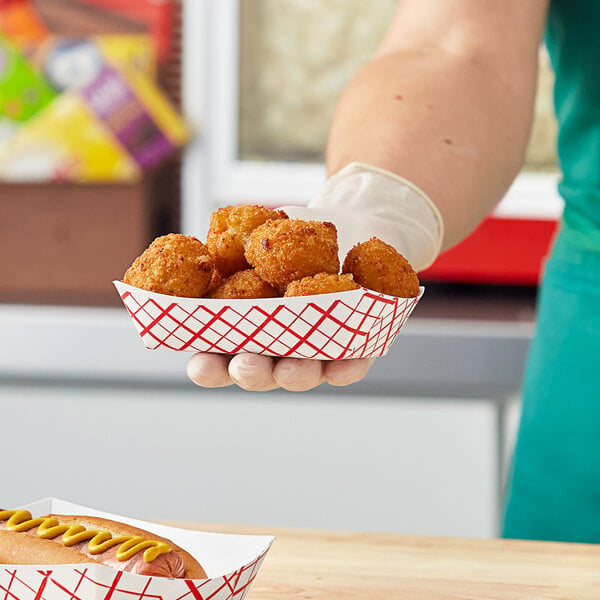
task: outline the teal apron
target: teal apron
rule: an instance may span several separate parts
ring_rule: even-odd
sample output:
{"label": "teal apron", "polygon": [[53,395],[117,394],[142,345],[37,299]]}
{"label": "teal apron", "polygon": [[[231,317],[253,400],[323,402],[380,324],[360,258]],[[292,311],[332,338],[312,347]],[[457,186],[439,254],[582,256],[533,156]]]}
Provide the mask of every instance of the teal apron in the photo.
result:
{"label": "teal apron", "polygon": [[560,231],[551,256],[547,262],[538,305],[537,332],[530,348],[523,387],[522,415],[507,493],[503,532],[504,537],[600,543],[600,0],[558,0],[551,3],[546,41],[556,74],[555,103],[559,127],[558,151],[564,177],[558,188],[566,203]]}

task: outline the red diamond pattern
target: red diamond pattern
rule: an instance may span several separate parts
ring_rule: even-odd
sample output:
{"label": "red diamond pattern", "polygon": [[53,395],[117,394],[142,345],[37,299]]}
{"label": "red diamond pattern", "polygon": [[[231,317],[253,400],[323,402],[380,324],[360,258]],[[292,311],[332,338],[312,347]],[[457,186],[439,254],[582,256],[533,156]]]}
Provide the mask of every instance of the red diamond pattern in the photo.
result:
{"label": "red diamond pattern", "polygon": [[281,299],[277,302],[235,301],[225,305],[222,301],[182,299],[149,292],[116,282],[117,289],[146,347],[153,349],[160,347],[179,351],[196,351],[232,354],[246,352],[275,356],[331,360],[339,359],[383,356],[421,297],[402,299],[365,290],[313,297],[300,302],[298,298]]}
{"label": "red diamond pattern", "polygon": [[43,570],[24,565],[1,565],[0,570],[0,599],[5,600],[242,600],[254,580],[269,548],[248,564],[225,576],[204,580],[180,580],[139,576],[101,566],[56,566]]}

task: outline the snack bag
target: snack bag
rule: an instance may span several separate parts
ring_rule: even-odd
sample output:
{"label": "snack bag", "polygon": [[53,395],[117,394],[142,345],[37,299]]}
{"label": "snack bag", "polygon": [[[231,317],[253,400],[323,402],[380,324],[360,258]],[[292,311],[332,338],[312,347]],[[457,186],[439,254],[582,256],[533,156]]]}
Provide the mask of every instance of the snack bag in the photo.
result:
{"label": "snack bag", "polygon": [[[146,71],[155,67],[147,45],[134,50],[131,42],[127,45],[113,39],[90,38],[74,40],[64,47],[48,45],[58,51],[54,59],[47,54],[44,69],[57,87],[65,90],[50,104],[0,145],[0,179],[15,181],[40,181],[57,180],[81,182],[136,181],[146,172],[157,166],[188,139],[186,127],[171,104]],[[103,53],[107,49],[114,63]]]}
{"label": "snack bag", "polygon": [[23,52],[27,54],[31,48],[41,43],[50,33],[38,16],[34,8],[29,0],[0,0],[0,32],[11,39],[14,44]]}
{"label": "snack bag", "polygon": [[98,182],[121,181],[135,181],[141,178],[141,169],[122,147],[103,123],[98,121],[76,92],[65,92],[58,97],[42,112],[33,118],[0,146],[0,178],[9,181],[94,181]]}
{"label": "snack bag", "polygon": [[79,91],[80,96],[95,117],[104,124],[144,171],[152,169],[174,150],[184,144],[187,138],[187,133],[185,125],[158,87],[147,77],[131,69],[126,76],[108,63],[105,63],[94,81]]}
{"label": "snack bag", "polygon": [[56,93],[44,79],[31,65],[8,39],[0,32],[0,141],[8,136],[20,125],[42,110],[46,106],[56,97]]}
{"label": "snack bag", "polygon": [[108,61],[122,69],[127,71],[134,70],[145,75],[154,81],[157,76],[157,55],[154,42],[151,37],[147,35],[112,35],[104,34],[93,38],[95,42],[100,48],[102,53]]}
{"label": "snack bag", "polygon": [[104,11],[114,13],[139,24],[143,24],[149,33],[158,54],[159,61],[163,63],[167,61],[170,53],[175,5],[175,0],[80,0],[81,3],[87,4]]}
{"label": "snack bag", "polygon": [[151,38],[146,35],[100,35],[91,37],[71,37],[53,36],[46,39],[36,50],[31,61],[57,91],[78,89],[90,83],[98,74],[105,61],[126,72],[136,71],[145,75],[155,81],[156,76],[156,53]]}

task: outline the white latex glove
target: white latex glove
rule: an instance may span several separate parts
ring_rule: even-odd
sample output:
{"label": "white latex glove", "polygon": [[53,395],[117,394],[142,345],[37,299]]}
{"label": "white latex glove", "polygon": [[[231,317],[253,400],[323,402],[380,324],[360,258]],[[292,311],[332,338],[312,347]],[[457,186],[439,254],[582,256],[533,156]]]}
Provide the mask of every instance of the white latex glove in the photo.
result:
{"label": "white latex glove", "polygon": [[[320,194],[306,207],[283,207],[290,218],[333,221],[337,227],[341,262],[352,245],[375,236],[395,247],[417,271],[427,268],[440,252],[443,236],[443,222],[439,211],[425,193],[411,183],[388,171],[359,163],[352,163],[327,180]],[[290,391],[306,391],[326,382],[336,386],[346,386],[361,380],[367,373],[374,359],[356,359],[333,361],[323,361],[304,359],[279,359],[253,354],[242,354],[233,356],[205,353],[198,353],[189,360],[187,374],[196,385],[209,388],[222,387],[234,384],[248,391],[267,391],[280,387]]]}
{"label": "white latex glove", "polygon": [[346,386],[361,380],[367,373],[374,359],[353,359],[334,361],[325,361],[287,358],[279,359],[253,354],[241,354],[233,356],[205,353],[197,353],[188,361],[187,376],[199,386],[209,388],[223,387],[235,384],[248,391],[268,391],[279,387],[291,391],[307,391],[325,382],[335,386]]}
{"label": "white latex glove", "polygon": [[415,185],[394,173],[372,166],[356,162],[348,165],[327,180],[319,195],[309,203],[308,207],[282,207],[291,218],[298,218],[333,221],[337,227],[341,262],[353,245],[375,236],[396,248],[408,261],[417,272],[423,270],[432,264],[440,252],[443,239],[443,221],[440,212],[426,194]]}

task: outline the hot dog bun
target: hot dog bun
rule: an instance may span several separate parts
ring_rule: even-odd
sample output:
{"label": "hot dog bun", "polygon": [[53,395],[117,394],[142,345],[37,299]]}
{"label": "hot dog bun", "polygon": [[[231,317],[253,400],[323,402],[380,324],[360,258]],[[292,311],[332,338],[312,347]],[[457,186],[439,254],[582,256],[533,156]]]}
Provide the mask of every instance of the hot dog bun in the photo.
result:
{"label": "hot dog bun", "polygon": [[0,511],[0,563],[11,564],[64,564],[97,563],[133,573],[149,576],[194,579],[203,579],[207,577],[203,568],[190,554],[172,542],[141,529],[111,520],[87,516],[55,515],[33,518],[28,511]]}

